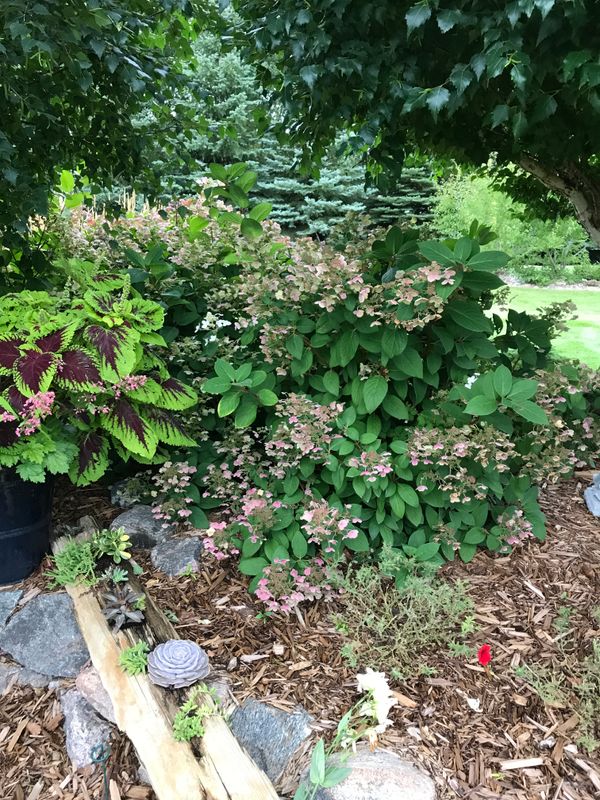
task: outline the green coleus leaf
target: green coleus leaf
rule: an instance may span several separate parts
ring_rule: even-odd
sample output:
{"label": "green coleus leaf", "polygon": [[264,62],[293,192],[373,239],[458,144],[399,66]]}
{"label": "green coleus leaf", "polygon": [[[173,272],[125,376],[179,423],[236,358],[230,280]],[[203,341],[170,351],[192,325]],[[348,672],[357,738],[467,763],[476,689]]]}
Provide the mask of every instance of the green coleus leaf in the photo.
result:
{"label": "green coleus leaf", "polygon": [[371,413],[376,410],[383,401],[388,391],[388,383],[385,378],[379,375],[371,375],[363,385],[363,399],[367,412]]}

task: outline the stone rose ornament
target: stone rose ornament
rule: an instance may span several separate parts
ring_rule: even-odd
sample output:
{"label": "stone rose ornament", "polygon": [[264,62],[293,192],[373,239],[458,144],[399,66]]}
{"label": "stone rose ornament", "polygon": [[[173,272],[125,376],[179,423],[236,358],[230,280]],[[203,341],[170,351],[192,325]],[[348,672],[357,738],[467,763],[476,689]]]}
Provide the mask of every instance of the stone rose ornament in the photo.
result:
{"label": "stone rose ornament", "polygon": [[198,645],[194,642],[189,640],[169,640],[158,645],[148,656],[148,676],[154,684],[167,688],[182,688],[192,685],[208,675],[210,670],[207,653]]}

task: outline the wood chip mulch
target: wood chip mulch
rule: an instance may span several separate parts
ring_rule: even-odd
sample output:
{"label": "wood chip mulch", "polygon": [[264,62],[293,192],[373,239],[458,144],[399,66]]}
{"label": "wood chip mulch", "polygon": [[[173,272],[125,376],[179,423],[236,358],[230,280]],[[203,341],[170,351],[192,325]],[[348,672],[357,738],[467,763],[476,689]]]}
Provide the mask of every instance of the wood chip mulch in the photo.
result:
{"label": "wood chip mulch", "polygon": [[[577,665],[590,653],[592,640],[600,635],[600,621],[593,613],[600,605],[600,521],[591,516],[582,502],[582,486],[575,480],[545,489],[542,500],[548,520],[548,541],[541,545],[535,542],[503,558],[480,553],[470,564],[451,563],[442,570],[448,580],[464,580],[476,606],[477,629],[468,643],[476,650],[483,642],[492,645],[492,673],[488,675],[475,659],[451,658],[443,651],[427,659],[437,669],[434,676],[394,685],[400,704],[390,712],[395,725],[382,738],[382,745],[421,763],[436,779],[439,799],[456,798],[526,800],[593,800],[600,797],[600,750],[591,758],[577,744],[579,719],[576,712]],[[331,607],[321,602],[305,609],[299,617],[258,619],[259,606],[247,595],[245,582],[233,568],[220,564],[191,577],[168,578],[149,569],[141,579],[163,608],[176,613],[178,634],[202,643],[219,673],[227,675],[236,703],[253,696],[289,711],[300,703],[315,717],[315,729],[328,733],[356,699],[355,676],[339,656],[342,640],[329,621]],[[56,689],[13,688],[0,699],[0,798],[84,800],[102,798],[100,774],[73,773],[66,757]],[[129,743],[118,735],[112,743],[110,800],[152,797],[136,780],[137,761]],[[74,519],[87,512],[110,520],[114,513],[103,496],[78,495],[63,502]],[[518,676],[514,669],[525,666],[560,680],[560,695],[543,701],[529,682]],[[312,744],[308,744],[278,789],[283,796],[291,796]],[[27,581],[25,589],[43,586],[39,573]]]}

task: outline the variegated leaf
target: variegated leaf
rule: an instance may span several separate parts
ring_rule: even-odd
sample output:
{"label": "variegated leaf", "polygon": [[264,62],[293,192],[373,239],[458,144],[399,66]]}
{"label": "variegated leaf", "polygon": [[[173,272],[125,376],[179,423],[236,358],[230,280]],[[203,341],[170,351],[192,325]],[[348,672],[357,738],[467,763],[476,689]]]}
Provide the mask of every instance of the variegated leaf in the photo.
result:
{"label": "variegated leaf", "polygon": [[0,374],[3,375],[11,374],[15,362],[20,355],[20,346],[24,344],[24,340],[16,337],[4,338],[0,338]]}
{"label": "variegated leaf", "polygon": [[88,340],[94,348],[97,354],[102,378],[111,381],[116,381],[132,373],[136,362],[136,346],[139,340],[139,334],[131,328],[124,326],[105,328],[99,325],[92,325],[87,328],[85,333]]}
{"label": "variegated leaf", "polygon": [[36,350],[28,350],[18,358],[13,367],[13,375],[16,386],[21,393],[28,396],[47,391],[51,384],[57,368],[57,360],[55,355],[51,353],[43,353]]}
{"label": "variegated leaf", "polygon": [[190,407],[197,402],[197,393],[190,387],[173,378],[169,378],[160,382],[161,392],[156,402],[159,407],[171,410],[182,410]]}
{"label": "variegated leaf", "polygon": [[90,355],[90,354],[83,350],[69,350],[62,353],[57,369],[57,383],[61,386],[65,388],[87,391],[93,391],[101,382],[101,376],[97,366]]}
{"label": "variegated leaf", "polygon": [[69,475],[74,484],[81,486],[100,480],[108,467],[108,440],[96,429],[85,433],[79,441],[79,452],[69,471]]}
{"label": "variegated leaf", "polygon": [[141,416],[137,408],[124,398],[120,398],[115,403],[108,414],[101,417],[101,424],[131,452],[152,459],[158,444],[158,436],[150,423]]}
{"label": "variegated leaf", "polygon": [[35,346],[45,353],[59,353],[65,350],[72,341],[76,328],[76,324],[58,326],[45,326],[47,330],[42,329],[41,334],[35,341]]}
{"label": "variegated leaf", "polygon": [[188,436],[180,420],[169,412],[161,409],[154,408],[149,411],[148,415],[153,427],[156,431],[159,439],[163,443],[175,446],[187,446],[194,447],[197,443]]}

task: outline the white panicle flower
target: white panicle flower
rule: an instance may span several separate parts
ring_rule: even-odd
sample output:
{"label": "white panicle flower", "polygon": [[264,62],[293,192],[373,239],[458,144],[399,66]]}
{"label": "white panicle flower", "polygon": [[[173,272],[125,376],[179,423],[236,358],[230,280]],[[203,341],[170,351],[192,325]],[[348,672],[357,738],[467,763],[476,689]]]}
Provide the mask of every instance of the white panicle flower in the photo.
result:
{"label": "white panicle flower", "polygon": [[480,373],[475,373],[469,377],[464,385],[467,389],[470,389],[476,381],[480,375]]}
{"label": "white panicle flower", "polygon": [[392,696],[385,673],[373,671],[371,668],[367,668],[365,672],[357,675],[358,689],[362,692],[370,692],[371,698],[365,702],[363,709],[363,714],[373,716],[377,722],[377,726],[373,729],[375,733],[383,733],[387,727],[392,724],[388,717],[388,713],[393,706],[397,704],[397,700]]}

